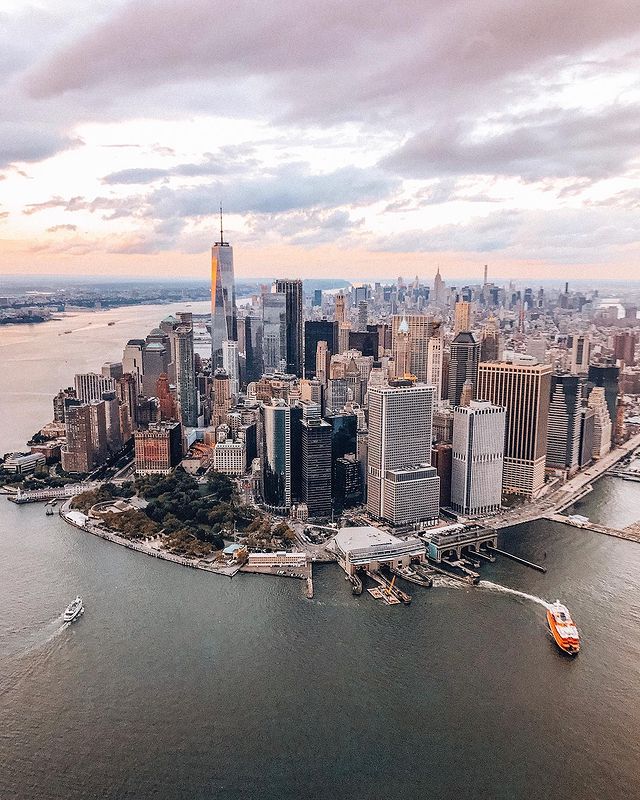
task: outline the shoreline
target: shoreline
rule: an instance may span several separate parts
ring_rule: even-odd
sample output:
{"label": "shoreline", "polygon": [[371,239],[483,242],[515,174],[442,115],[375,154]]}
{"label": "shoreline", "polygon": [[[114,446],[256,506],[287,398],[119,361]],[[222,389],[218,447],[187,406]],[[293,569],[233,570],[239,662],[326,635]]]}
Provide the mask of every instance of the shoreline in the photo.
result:
{"label": "shoreline", "polygon": [[[152,547],[141,542],[124,538],[113,532],[99,527],[90,523],[88,517],[80,512],[75,512],[70,508],[71,498],[59,508],[59,516],[68,524],[78,529],[102,539],[149,556],[213,574],[231,578],[240,572],[251,574],[270,575],[277,577],[292,577],[298,580],[304,580],[308,597],[313,595],[312,583],[310,584],[312,568],[311,564],[308,564],[309,576],[278,575],[269,569],[257,566],[253,567],[247,565],[221,566],[217,567],[210,564],[202,563],[202,559],[195,561]],[[79,513],[85,518],[83,523],[71,517],[71,513]]]}

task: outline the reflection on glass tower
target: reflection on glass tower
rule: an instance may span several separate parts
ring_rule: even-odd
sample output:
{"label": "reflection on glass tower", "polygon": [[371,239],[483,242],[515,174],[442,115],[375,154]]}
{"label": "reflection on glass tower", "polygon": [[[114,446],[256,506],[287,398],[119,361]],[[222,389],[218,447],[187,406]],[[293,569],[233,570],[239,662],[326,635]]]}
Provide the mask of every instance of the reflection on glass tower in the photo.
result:
{"label": "reflection on glass tower", "polygon": [[237,341],[237,319],[233,259],[233,250],[229,243],[224,241],[222,223],[222,207],[220,213],[220,240],[212,248],[212,308],[211,330],[212,344],[212,373],[218,368],[223,366],[222,354],[223,350],[223,341]]}

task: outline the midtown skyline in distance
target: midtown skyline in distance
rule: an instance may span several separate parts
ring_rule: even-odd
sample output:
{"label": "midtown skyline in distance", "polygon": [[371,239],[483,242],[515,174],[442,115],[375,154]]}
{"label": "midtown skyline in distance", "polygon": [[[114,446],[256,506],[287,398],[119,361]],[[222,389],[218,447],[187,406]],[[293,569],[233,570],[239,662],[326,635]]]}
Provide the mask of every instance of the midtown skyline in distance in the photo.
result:
{"label": "midtown skyline in distance", "polygon": [[494,0],[466,7],[420,2],[328,2],[319,7],[276,0],[256,14],[254,2],[240,0],[229,15],[207,0],[148,3],[107,1],[96,7],[74,0],[43,0],[37,5],[5,0],[0,28],[3,123],[0,127],[0,275],[77,274],[148,278],[208,278],[210,248],[217,236],[219,203],[225,207],[225,237],[234,245],[236,279],[321,276],[374,281],[399,276],[431,278],[438,264],[449,281],[471,280],[488,261],[492,276],[519,281],[633,279],[640,259],[640,219],[637,214],[640,101],[635,79],[640,65],[640,7],[612,0],[605,15],[600,4],[546,1],[535,9],[521,0]]}

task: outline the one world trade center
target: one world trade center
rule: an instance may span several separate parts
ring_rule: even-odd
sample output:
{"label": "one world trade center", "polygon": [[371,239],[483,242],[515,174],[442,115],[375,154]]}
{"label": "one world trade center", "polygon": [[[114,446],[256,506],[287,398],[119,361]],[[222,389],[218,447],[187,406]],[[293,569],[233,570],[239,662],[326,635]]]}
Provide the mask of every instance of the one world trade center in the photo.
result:
{"label": "one world trade center", "polygon": [[224,241],[222,223],[222,210],[220,220],[220,239],[212,248],[212,305],[211,322],[212,356],[211,373],[223,366],[223,341],[237,341],[237,318],[233,260],[233,250],[229,243]]}

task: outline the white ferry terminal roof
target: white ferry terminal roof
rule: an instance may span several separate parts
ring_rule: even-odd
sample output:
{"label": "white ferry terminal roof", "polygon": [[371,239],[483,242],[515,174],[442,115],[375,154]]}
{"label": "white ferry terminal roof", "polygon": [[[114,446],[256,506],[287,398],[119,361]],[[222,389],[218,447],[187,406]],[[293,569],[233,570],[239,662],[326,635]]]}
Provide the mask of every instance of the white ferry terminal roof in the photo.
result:
{"label": "white ferry terminal roof", "polygon": [[355,550],[370,547],[373,545],[392,544],[405,544],[402,540],[384,531],[371,526],[363,526],[359,527],[351,527],[341,528],[335,538],[335,542],[343,552]]}

